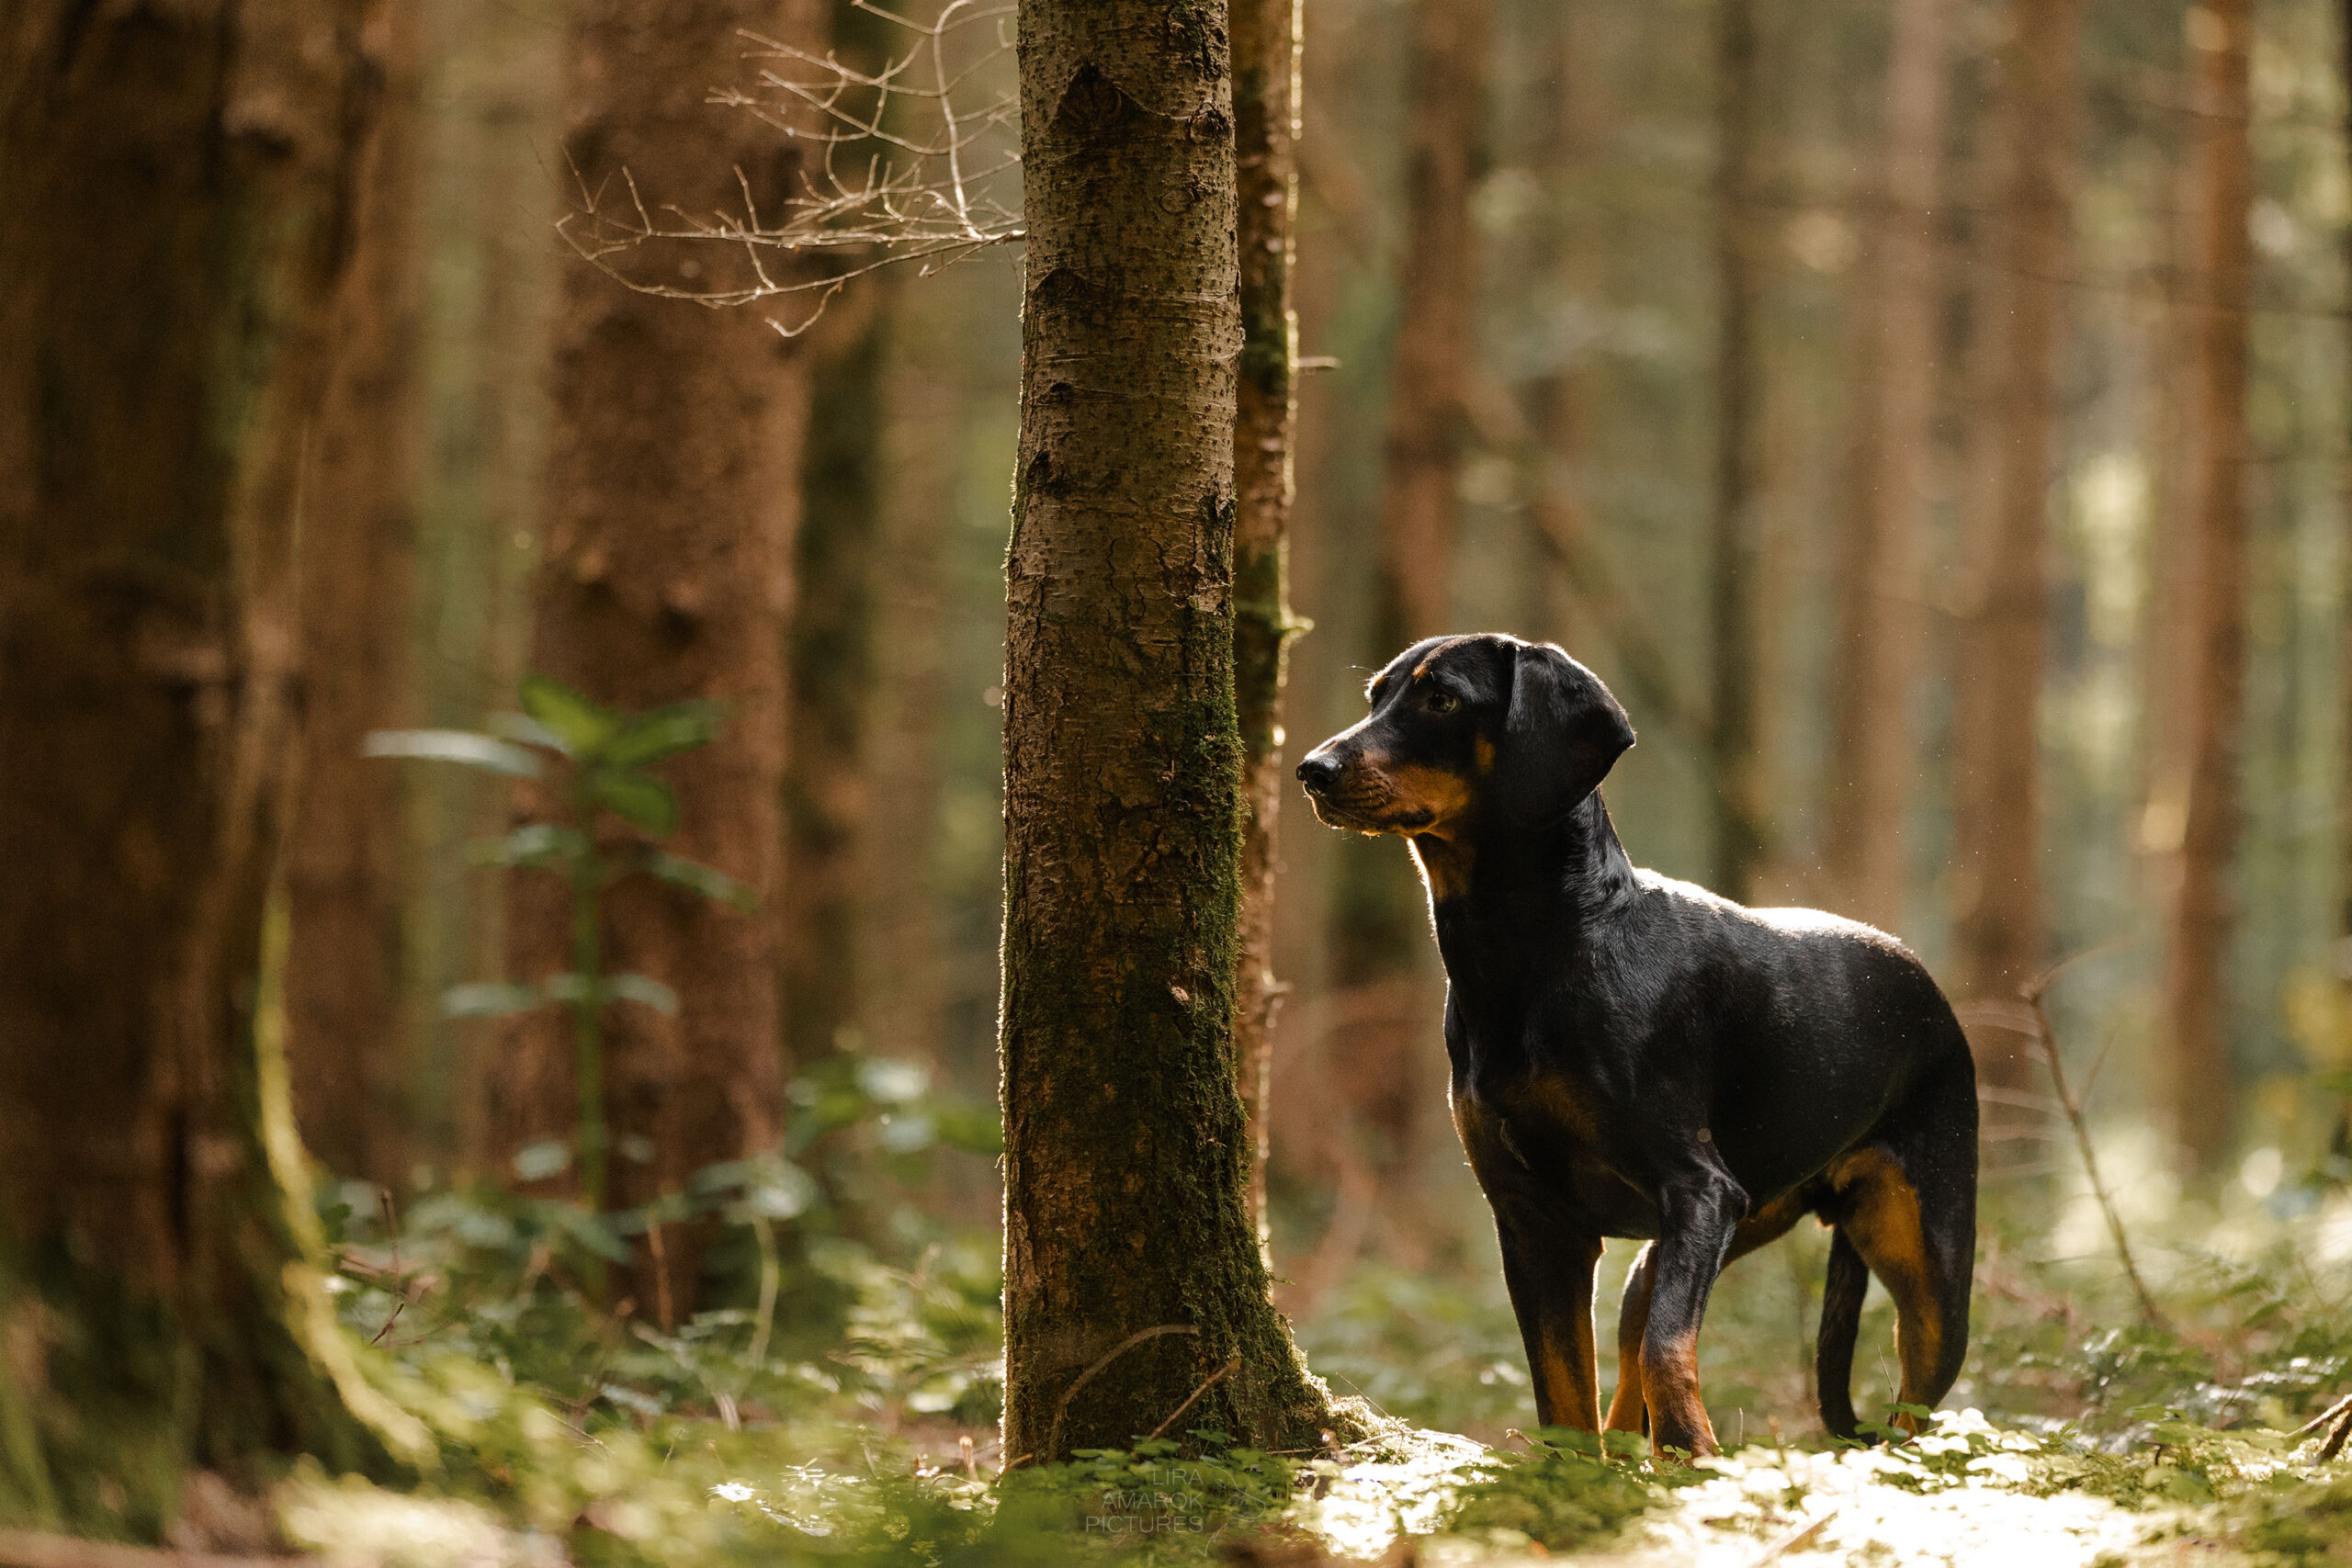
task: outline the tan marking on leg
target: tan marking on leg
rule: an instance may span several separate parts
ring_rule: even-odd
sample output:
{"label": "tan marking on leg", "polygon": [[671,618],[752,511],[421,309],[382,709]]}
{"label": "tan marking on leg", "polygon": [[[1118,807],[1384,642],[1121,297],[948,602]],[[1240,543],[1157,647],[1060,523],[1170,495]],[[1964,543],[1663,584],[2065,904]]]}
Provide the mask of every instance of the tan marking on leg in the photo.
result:
{"label": "tan marking on leg", "polygon": [[1738,1224],[1725,1258],[1725,1266],[1784,1235],[1807,1211],[1807,1203],[1801,1191],[1793,1190],[1771,1201]]}
{"label": "tan marking on leg", "polygon": [[1537,1361],[1530,1371],[1544,1391],[1553,1423],[1589,1431],[1600,1430],[1597,1355],[1590,1299],[1590,1272],[1601,1254],[1600,1245],[1595,1241],[1584,1264],[1587,1282],[1582,1300],[1565,1324],[1546,1324]]}
{"label": "tan marking on leg", "polygon": [[[1887,1290],[1897,1309],[1896,1342],[1902,1374],[1899,1404],[1930,1404],[1928,1390],[1941,1355],[1942,1325],[1933,1270],[1927,1255],[1917,1191],[1891,1156],[1874,1147],[1844,1157],[1833,1168],[1832,1176],[1846,1210],[1845,1230],[1859,1254]],[[1894,1424],[1916,1434],[1920,1423],[1909,1415],[1898,1415]]]}
{"label": "tan marking on leg", "polygon": [[1645,1394],[1651,1412],[1651,1433],[1654,1445],[1686,1448],[1694,1456],[1720,1452],[1701,1393],[1696,1361],[1696,1333],[1691,1331],[1662,1346],[1645,1348],[1643,1362]]}
{"label": "tan marking on leg", "polygon": [[1646,1429],[1647,1416],[1641,1366],[1642,1344],[1646,1332],[1654,1275],[1652,1267],[1654,1244],[1645,1244],[1629,1272],[1621,1307],[1618,1329],[1619,1379],[1604,1424],[1608,1430],[1641,1432]]}

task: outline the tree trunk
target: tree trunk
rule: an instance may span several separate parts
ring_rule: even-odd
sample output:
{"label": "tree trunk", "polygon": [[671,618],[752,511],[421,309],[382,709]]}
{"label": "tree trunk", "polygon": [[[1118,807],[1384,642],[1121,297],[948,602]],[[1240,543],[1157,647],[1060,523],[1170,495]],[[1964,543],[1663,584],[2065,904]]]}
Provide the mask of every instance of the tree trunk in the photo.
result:
{"label": "tree trunk", "polygon": [[1713,879],[1715,890],[1735,900],[1751,900],[1770,854],[1759,715],[1760,657],[1759,606],[1764,558],[1761,520],[1760,321],[1765,221],[1757,190],[1762,99],[1754,0],[1719,0],[1716,44],[1716,152],[1713,235],[1718,288],[1715,467],[1711,530],[1709,759],[1717,813]]}
{"label": "tree trunk", "polygon": [[867,732],[876,680],[874,577],[880,520],[883,370],[888,357],[888,314],[880,282],[869,279],[854,296],[836,300],[810,360],[811,399],[801,477],[803,514],[797,541],[794,605],[787,658],[787,851],[781,949],[784,1035],[787,1063],[803,1066],[842,1047],[858,1017],[862,863],[859,852],[868,815]]}
{"label": "tree trunk", "polygon": [[[682,1190],[697,1169],[774,1147],[782,1112],[774,918],[783,853],[786,616],[806,401],[806,368],[795,349],[750,313],[711,310],[634,293],[583,264],[566,268],[558,335],[543,561],[535,579],[533,666],[607,703],[638,709],[694,696],[722,701],[728,719],[718,741],[663,766],[681,804],[674,852],[720,868],[763,900],[749,916],[641,876],[613,886],[601,904],[605,969],[646,973],[677,992],[676,1018],[628,1002],[607,1009],[605,1067],[613,1208],[631,1208]],[[772,130],[706,106],[713,64],[751,14],[732,0],[591,0],[573,13],[566,146],[591,189],[627,170],[646,199],[692,210],[740,205],[738,167],[762,210],[779,210],[793,186],[790,146]],[[519,1021],[502,1060],[499,1113],[506,1147],[571,1133],[574,1084],[568,1023],[546,1011]],[[567,967],[568,891],[551,874],[518,877],[509,916],[514,976],[535,982]],[[692,1312],[701,1264],[695,1228],[671,1226],[641,1242],[632,1273],[639,1309],[671,1323]],[[727,285],[718,247],[679,246],[630,257],[641,277]],[[820,27],[796,40],[820,50]]]}
{"label": "tree trunk", "polygon": [[408,1023],[403,1006],[404,829],[401,771],[360,754],[367,731],[409,723],[409,650],[420,412],[417,377],[422,284],[420,139],[423,103],[417,12],[409,5],[385,5],[377,16],[383,95],[361,166],[355,254],[338,307],[335,355],[307,477],[300,600],[305,679],[300,804],[287,849],[287,894],[291,929],[286,994],[288,1066],[297,1122],[309,1151],[332,1171],[398,1190],[408,1182]]}
{"label": "tree trunk", "polygon": [[1927,491],[1931,465],[1941,306],[1937,212],[1945,95],[1945,0],[1894,0],[1885,99],[1885,159],[1861,304],[1862,371],[1854,389],[1852,470],[1843,536],[1826,862],[1843,912],[1892,931],[1903,929],[1907,882],[1905,828],[1917,761],[1909,716],[1922,652]]}
{"label": "tree trunk", "polygon": [[[861,1008],[863,930],[873,901],[864,853],[874,785],[868,758],[878,683],[876,558],[882,547],[883,448],[889,424],[885,395],[893,292],[886,279],[862,279],[834,301],[809,344],[811,399],[801,473],[802,515],[796,544],[794,605],[787,655],[786,865],[780,946],[784,1042],[787,1065],[803,1066],[842,1047],[857,1029]],[[830,0],[833,55],[859,72],[878,75],[905,39],[903,29],[848,0]],[[854,164],[859,148],[837,150],[835,160]],[[871,112],[860,102],[842,106],[852,113]]]}
{"label": "tree trunk", "polygon": [[1199,1393],[1176,1428],[1216,1427],[1259,1447],[1289,1447],[1330,1419],[1326,1394],[1307,1379],[1277,1313],[1247,1203],[1248,1145],[1235,1058],[1243,755],[1233,697],[1233,443],[1238,317],[1234,142],[1226,7],[1213,0],[1169,10],[1151,0],[1021,0],[1019,31],[1027,251],[1022,426],[1008,575],[1003,1095],[1006,1138],[1006,1454],[1040,1461],[1155,1431]]}
{"label": "tree trunk", "polygon": [[[536,556],[548,410],[548,362],[560,263],[547,233],[560,175],[547,155],[560,136],[563,41],[560,10],[451,0],[420,0],[430,71],[426,183],[429,302],[423,333],[427,457],[419,482],[415,636],[411,647],[418,715],[426,725],[469,728],[513,703],[528,640],[526,586]],[[421,912],[410,928],[408,1012],[417,1022],[413,1155],[479,1175],[500,1169],[488,1089],[493,1043],[478,1022],[442,1018],[438,1001],[451,986],[503,976],[505,899],[501,883],[468,863],[467,845],[501,829],[512,803],[503,784],[469,769],[421,766],[405,770],[412,864]]]}
{"label": "tree trunk", "polygon": [[107,1532],[153,1536],[167,1519],[173,1477],[193,1461],[257,1484],[267,1453],[310,1450],[342,1467],[421,1448],[423,1432],[366,1387],[325,1303],[287,1108],[275,974],[264,975],[264,910],[288,808],[298,713],[296,566],[301,456],[322,379],[325,325],[347,249],[356,160],[367,118],[358,4],[285,0],[101,10],[46,0],[17,7],[0,44],[0,150],[18,188],[0,218],[0,950],[10,955],[0,994],[0,1227],[8,1244],[0,1302],[10,1377],[52,1393],[35,1408],[36,1448],[13,1441],[5,1469],[33,1513]]}
{"label": "tree trunk", "polygon": [[[1449,630],[1459,486],[1466,439],[1478,261],[1469,196],[1483,159],[1489,11],[1487,0],[1415,0],[1405,199],[1408,236],[1397,285],[1398,321],[1384,436],[1379,564],[1363,667],[1375,670],[1413,641]],[[1357,840],[1340,845],[1330,957],[1334,988],[1351,993],[1349,1053],[1355,1068],[1342,1082],[1350,1115],[1376,1172],[1385,1223],[1379,1234],[1396,1261],[1417,1266],[1429,1226],[1419,1206],[1424,1132],[1442,1094],[1438,1040],[1442,998],[1423,891],[1396,844]]]}
{"label": "tree trunk", "polygon": [[1406,200],[1408,231],[1399,286],[1399,321],[1385,423],[1380,577],[1374,668],[1417,639],[1446,631],[1452,612],[1452,567],[1471,365],[1478,256],[1469,199],[1484,146],[1488,0],[1415,0]]}
{"label": "tree trunk", "polygon": [[1243,333],[1235,428],[1234,617],[1236,699],[1244,751],[1245,827],[1237,1044],[1250,1154],[1251,1212],[1261,1241],[1269,1233],[1265,1183],[1273,1023],[1284,987],[1275,977],[1272,953],[1278,811],[1284,788],[1283,705],[1289,643],[1302,627],[1290,614],[1288,564],[1290,515],[1295,496],[1296,314],[1291,300],[1298,185],[1295,146],[1300,129],[1303,0],[1233,0],[1231,16],[1238,180],[1238,236]]}
{"label": "tree trunk", "polygon": [[2188,789],[2178,886],[2172,915],[2165,1008],[2176,1135],[2197,1167],[2210,1170],[2231,1136],[2233,1091],[2224,972],[2233,922],[2228,884],[2239,834],[2238,747],[2245,680],[2246,512],[2244,485],[2250,447],[2246,421],[2248,294],[2251,271],[2248,218],[2253,190],[2250,120],[2250,0],[2216,0],[2190,14],[2189,49],[2198,128],[2194,174],[2199,189],[2197,258],[2188,281],[2195,333],[2194,465],[2189,489],[2196,569],[2187,580],[2187,641],[2194,662],[2188,695]]}
{"label": "tree trunk", "polygon": [[[2045,616],[2045,536],[2057,427],[2055,391],[2071,229],[2077,59],[2084,9],[2081,0],[2016,0],[2014,35],[1994,117],[1995,186],[1973,310],[1976,367],[1962,543],[1962,607],[1955,642],[1953,819],[1958,964],[1962,995],[1977,1001],[2013,1003],[2044,962],[2041,879],[2040,766],[2037,717],[2041,691]],[[1974,1032],[1980,1070],[1987,1082],[2017,1091],[2039,1081],[2031,1040],[1997,1022]]]}

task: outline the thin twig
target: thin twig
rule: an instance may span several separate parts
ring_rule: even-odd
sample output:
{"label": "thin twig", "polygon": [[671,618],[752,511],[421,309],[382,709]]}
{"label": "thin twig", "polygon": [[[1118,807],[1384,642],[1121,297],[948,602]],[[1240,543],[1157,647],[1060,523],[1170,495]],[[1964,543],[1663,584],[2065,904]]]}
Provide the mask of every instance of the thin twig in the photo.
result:
{"label": "thin twig", "polygon": [[1771,1542],[1752,1562],[1751,1568],[1760,1568],[1806,1543],[1838,1516],[1840,1509],[1834,1507],[1820,1516],[1800,1523]]}
{"label": "thin twig", "polygon": [[370,1340],[370,1345],[381,1345],[401,1316],[410,1299],[400,1255],[400,1235],[392,1195],[389,1188],[379,1187],[379,1206],[389,1240],[390,1260],[389,1273],[400,1292],[393,1310]]}
{"label": "thin twig", "polygon": [[2318,1457],[2320,1463],[2331,1462],[2343,1449],[2348,1436],[2352,1436],[2352,1409],[2347,1409],[2332,1431]]}
{"label": "thin twig", "polygon": [[1077,1393],[1125,1351],[1151,1338],[1169,1334],[1199,1335],[1200,1329],[1190,1325],[1162,1325],[1138,1331],[1122,1341],[1087,1369],[1066,1389],[1057,1404],[1056,1416],[1049,1431],[1046,1452],[1049,1460],[1061,1452],[1060,1436],[1070,1404]]}
{"label": "thin twig", "polygon": [[2352,1395],[2347,1395],[2290,1434],[2290,1438],[2301,1438],[2352,1410]]}
{"label": "thin twig", "polygon": [[1237,1353],[1223,1366],[1215,1371],[1174,1411],[1148,1434],[1147,1440],[1157,1439],[1179,1418],[1182,1416],[1214,1385],[1238,1369],[1241,1358]]}
{"label": "thin twig", "polygon": [[2087,1179],[2103,1215],[2144,1321],[2152,1327],[2171,1334],[2172,1326],[2142,1278],[2131,1250],[2128,1235],[2103,1179],[2082,1104],[2069,1084],[2063,1059],[2046,1008],[2046,991],[2064,971],[2079,962],[2121,944],[2111,942],[2072,955],[2021,987],[2019,994],[2032,1011],[2038,1036],[2056,1095],[2073,1130]]}

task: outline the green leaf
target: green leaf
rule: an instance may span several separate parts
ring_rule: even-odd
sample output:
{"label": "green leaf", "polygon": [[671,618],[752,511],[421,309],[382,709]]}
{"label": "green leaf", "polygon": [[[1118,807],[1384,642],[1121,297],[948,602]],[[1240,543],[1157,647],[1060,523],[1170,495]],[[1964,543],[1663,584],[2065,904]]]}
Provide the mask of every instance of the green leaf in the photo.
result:
{"label": "green leaf", "polygon": [[525,745],[540,747],[560,752],[568,752],[568,748],[563,738],[537,720],[520,713],[504,713],[492,716],[488,724],[489,732],[503,739]]}
{"label": "green leaf", "polygon": [[634,769],[598,768],[589,773],[585,790],[590,798],[616,813],[632,825],[657,837],[668,836],[677,826],[678,808],[674,795],[657,778]]}
{"label": "green leaf", "polygon": [[594,759],[619,730],[622,716],[603,707],[571,687],[535,672],[523,677],[519,696],[526,716],[545,728],[568,755],[577,759]]}
{"label": "green leaf", "polygon": [[518,828],[501,839],[480,840],[469,847],[468,859],[477,864],[544,869],[571,870],[594,853],[594,845],[585,834],[574,829],[553,823],[535,823]]}
{"label": "green leaf", "polygon": [[447,1018],[492,1018],[525,1013],[542,1004],[542,995],[532,987],[509,982],[461,984],[446,989],[441,999],[441,1012]]}
{"label": "green leaf", "polygon": [[567,972],[550,976],[541,988],[548,999],[570,1005],[579,1005],[600,999],[599,988],[592,978]]}
{"label": "green leaf", "polygon": [[537,1181],[552,1177],[568,1168],[571,1162],[571,1149],[561,1140],[542,1140],[526,1145],[516,1152],[512,1162],[517,1177],[526,1181]]}
{"label": "green leaf", "polygon": [[941,1102],[931,1108],[940,1142],[960,1152],[993,1158],[1004,1153],[1001,1115],[994,1107],[956,1102]]}
{"label": "green leaf", "polygon": [[675,992],[667,986],[642,974],[624,973],[609,976],[603,987],[604,995],[609,999],[630,1000],[651,1008],[666,1016],[676,1016],[678,1010],[678,1001]]}
{"label": "green leaf", "polygon": [[656,850],[648,852],[640,868],[649,874],[748,913],[758,906],[757,896],[750,887],[712,867]]}
{"label": "green leaf", "polygon": [[601,760],[618,765],[639,766],[700,747],[717,738],[724,716],[724,705],[713,701],[693,700],[673,704],[626,720],[619,730],[601,752]]}
{"label": "green leaf", "polygon": [[362,754],[370,757],[413,758],[448,761],[514,777],[537,777],[540,772],[540,761],[526,749],[488,735],[460,729],[372,730],[363,739]]}
{"label": "green leaf", "polygon": [[613,1225],[602,1216],[567,1206],[560,1213],[559,1224],[579,1243],[594,1253],[612,1262],[624,1263],[629,1260],[628,1248]]}
{"label": "green leaf", "polygon": [[2352,1096],[2352,1069],[2327,1072],[2318,1075],[2315,1080],[2318,1087],[2324,1090],[2343,1095]]}

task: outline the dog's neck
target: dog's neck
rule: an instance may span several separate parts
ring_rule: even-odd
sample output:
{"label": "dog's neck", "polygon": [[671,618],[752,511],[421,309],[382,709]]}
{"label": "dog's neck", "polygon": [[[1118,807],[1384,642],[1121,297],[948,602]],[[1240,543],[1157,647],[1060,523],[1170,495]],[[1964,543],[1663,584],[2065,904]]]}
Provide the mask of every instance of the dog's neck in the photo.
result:
{"label": "dog's neck", "polygon": [[1498,821],[1471,823],[1448,839],[1423,834],[1412,842],[1429,888],[1437,942],[1453,985],[1475,991],[1518,992],[1530,964],[1556,952],[1556,942],[1579,942],[1591,920],[1634,885],[1634,870],[1597,790],[1558,822],[1532,829]]}

